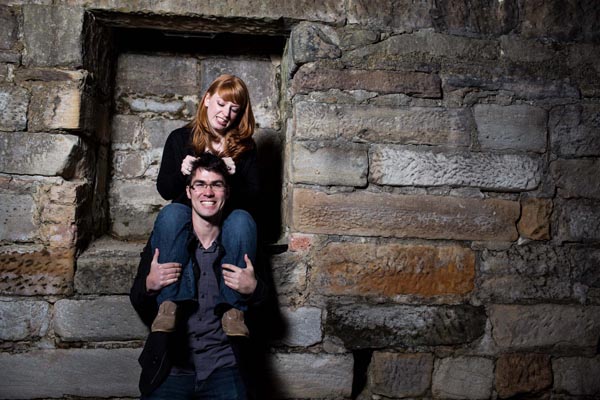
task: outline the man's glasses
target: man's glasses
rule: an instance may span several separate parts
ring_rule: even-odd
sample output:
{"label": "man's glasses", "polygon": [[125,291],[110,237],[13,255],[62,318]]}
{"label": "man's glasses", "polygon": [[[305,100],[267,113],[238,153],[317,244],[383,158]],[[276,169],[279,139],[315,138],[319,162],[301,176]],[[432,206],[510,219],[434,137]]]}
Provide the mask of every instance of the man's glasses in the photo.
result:
{"label": "man's glasses", "polygon": [[224,182],[222,181],[216,181],[211,183],[207,183],[203,181],[196,181],[189,186],[192,190],[196,191],[205,190],[208,188],[216,192],[221,192],[225,190],[226,186]]}

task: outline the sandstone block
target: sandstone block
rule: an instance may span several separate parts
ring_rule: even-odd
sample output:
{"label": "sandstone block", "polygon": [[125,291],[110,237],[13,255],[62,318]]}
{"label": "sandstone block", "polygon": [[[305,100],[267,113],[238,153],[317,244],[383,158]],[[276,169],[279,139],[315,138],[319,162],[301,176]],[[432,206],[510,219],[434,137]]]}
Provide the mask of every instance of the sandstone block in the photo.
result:
{"label": "sandstone block", "polygon": [[142,120],[140,117],[133,115],[125,115],[117,114],[113,116],[111,129],[112,133],[111,144],[114,149],[136,149],[141,147],[143,138],[142,133]]}
{"label": "sandstone block", "polygon": [[65,299],[56,301],[53,320],[54,329],[63,341],[100,341],[144,339],[148,333],[146,326],[142,323],[133,309],[127,296],[107,296],[92,300],[73,300]]}
{"label": "sandstone block", "polygon": [[150,235],[152,231],[154,222],[160,210],[151,208],[145,209],[135,208],[126,206],[124,207],[111,207],[110,211],[111,225],[111,233],[117,237],[124,240],[146,240]]}
{"label": "sandstone block", "polygon": [[573,200],[560,201],[555,203],[555,211],[558,215],[557,218],[558,224],[556,236],[561,240],[566,241],[572,241],[595,242],[600,241],[600,202],[596,200],[571,199]]}
{"label": "sandstone block", "polygon": [[76,130],[82,128],[81,120],[82,116],[82,90],[79,86],[78,82],[52,82],[48,83],[40,83],[32,85],[32,95],[30,108],[28,129],[31,131],[40,131],[60,129]]}
{"label": "sandstone block", "polygon": [[487,399],[491,397],[494,374],[494,364],[492,360],[480,357],[448,357],[436,361],[432,381],[432,392],[435,397],[451,399]]}
{"label": "sandstone block", "polygon": [[572,278],[577,283],[584,285],[589,288],[600,288],[600,268],[596,267],[600,264],[600,249],[586,246],[579,246],[572,248],[571,252],[573,260]]}
{"label": "sandstone block", "polygon": [[431,14],[436,30],[460,36],[474,36],[483,35],[487,36],[496,35],[515,29],[519,21],[519,12],[518,5],[513,2],[478,3],[470,4],[449,0],[440,0],[435,3],[435,7],[432,7]]}
{"label": "sandstone block", "polygon": [[128,97],[123,100],[129,107],[131,111],[139,113],[146,112],[172,114],[176,114],[182,111],[185,107],[185,102],[181,100],[173,100],[169,101],[163,100],[155,100],[151,98],[130,98]]}
{"label": "sandstone block", "polygon": [[296,183],[304,183],[321,185],[366,186],[367,182],[368,160],[368,145],[361,144],[333,142],[322,145],[312,142],[297,142],[292,145],[292,181]]}
{"label": "sandstone block", "polygon": [[16,42],[18,38],[18,23],[17,18],[14,12],[8,7],[4,6],[0,6],[0,50],[9,50],[13,47]]}
{"label": "sandstone block", "polygon": [[186,125],[188,121],[181,120],[159,119],[151,119],[147,120],[144,120],[142,126],[142,132],[141,130],[144,146],[150,149],[163,149],[166,141],[171,132]]}
{"label": "sandstone block", "polygon": [[561,159],[554,161],[551,165],[552,173],[558,189],[558,193],[561,197],[568,198],[575,198],[580,197],[596,199],[600,199],[600,169],[600,159],[571,159],[567,160]]}
{"label": "sandstone block", "polygon": [[30,99],[27,90],[19,87],[0,86],[0,109],[3,111],[0,114],[0,131],[20,131],[25,130],[27,123],[27,111]]}
{"label": "sandstone block", "polygon": [[351,243],[329,243],[319,253],[319,257],[315,260],[313,268],[314,291],[325,295],[344,296],[384,296],[390,298],[406,294],[412,294],[427,297],[439,295],[460,295],[467,294],[474,288],[475,266],[475,254],[470,249],[457,246],[407,245],[394,244],[384,245]]}
{"label": "sandstone block", "polygon": [[600,334],[600,306],[586,306],[547,304],[539,304],[537,305],[491,305],[488,311],[493,330],[493,338],[496,344],[503,349],[524,349],[541,347],[564,348],[595,348]]}
{"label": "sandstone block", "polygon": [[546,128],[547,114],[545,110],[534,106],[526,105],[515,105],[505,106],[489,104],[485,105],[475,105],[473,110],[478,132],[478,141],[483,149],[498,150],[510,150],[531,151],[541,153],[546,150]]}
{"label": "sandstone block", "polygon": [[433,145],[444,144],[452,146],[467,146],[470,142],[470,135],[474,128],[469,111],[462,109],[451,109],[420,107],[403,108],[381,107],[358,105],[332,104],[304,102],[294,104],[295,137],[299,139],[311,139],[318,140],[340,138],[344,138],[349,141],[362,140],[370,142],[379,142],[403,144],[429,144]]}
{"label": "sandstone block", "polygon": [[3,383],[0,387],[0,397],[15,399],[78,397],[94,397],[98,398],[113,397],[136,397],[140,395],[137,386],[140,373],[140,369],[137,359],[140,353],[140,349],[73,349],[66,350],[57,349],[53,350],[36,350],[25,353],[0,353],[0,366],[3,372]]}
{"label": "sandstone block", "polygon": [[130,179],[143,177],[148,169],[149,165],[146,155],[140,151],[117,151],[119,150],[113,152],[113,172],[115,179]]}
{"label": "sandstone block", "polygon": [[554,108],[550,113],[548,123],[553,152],[559,155],[566,156],[596,156],[600,155],[600,105],[596,104],[587,104],[570,105]]}
{"label": "sandstone block", "polygon": [[275,255],[270,258],[272,272],[275,289],[279,297],[280,304],[288,304],[294,297],[304,293],[306,289],[308,268],[307,262],[303,256],[298,253],[287,252],[281,254]]}
{"label": "sandstone block", "polygon": [[22,62],[27,66],[68,66],[77,67],[82,65],[82,40],[84,12],[82,7],[68,5],[48,5],[26,4],[22,8],[23,16],[23,36],[26,50]]}
{"label": "sandstone block", "polygon": [[394,28],[400,30],[410,31],[423,28],[432,28],[432,19],[430,13],[433,6],[430,1],[424,1],[416,3],[409,0],[402,0],[393,2],[386,0],[350,0],[347,5],[348,9],[348,23],[365,25],[384,28]]}
{"label": "sandstone block", "polygon": [[520,395],[535,393],[552,386],[552,370],[549,355],[529,353],[524,354],[514,353],[511,354],[504,354],[499,357],[496,364],[495,382],[496,390],[501,398],[505,398]]}
{"label": "sandstone block", "polygon": [[333,59],[341,57],[341,51],[339,47],[339,39],[334,28],[324,25],[307,22],[301,22],[295,26],[291,33],[290,42],[290,49],[292,60],[295,64],[302,64],[322,59]]}
{"label": "sandstone block", "polygon": [[7,341],[15,341],[39,338],[45,335],[47,331],[49,323],[49,306],[47,302],[43,301],[0,301],[0,340]]}
{"label": "sandstone block", "polygon": [[550,218],[553,206],[552,200],[548,199],[534,198],[528,198],[521,201],[521,217],[518,223],[518,231],[521,236],[533,240],[546,240],[550,239]]}
{"label": "sandstone block", "polygon": [[348,235],[369,236],[414,237],[433,239],[480,240],[511,241],[517,238],[515,225],[519,212],[519,203],[505,200],[427,196],[397,195],[382,193],[359,192],[330,194],[304,189],[294,189],[292,196],[292,225],[294,230],[307,233],[339,234],[341,231]]}
{"label": "sandstone block", "polygon": [[600,382],[597,377],[600,376],[600,356],[590,358],[580,357],[564,357],[552,359],[552,368],[554,372],[554,390],[559,393],[565,393],[570,395],[589,396],[594,397],[600,395]]}
{"label": "sandstone block", "polygon": [[350,305],[331,305],[328,310],[326,325],[326,333],[340,338],[344,343],[345,347],[350,349],[395,347],[453,345],[469,343],[483,335],[486,322],[485,309],[466,305],[447,306],[369,305],[359,303]]}
{"label": "sandstone block", "polygon": [[30,241],[36,238],[38,226],[34,220],[36,206],[32,196],[28,194],[0,193],[0,241],[12,241],[23,242]]}
{"label": "sandstone block", "polygon": [[522,62],[539,62],[550,61],[556,56],[551,47],[536,40],[525,40],[521,39],[517,36],[511,35],[506,35],[500,37],[502,55],[511,61]]}
{"label": "sandstone block", "polygon": [[353,367],[353,357],[348,354],[296,354],[275,354],[271,356],[271,372],[278,384],[274,389],[276,398],[344,398],[350,396],[352,387]]}
{"label": "sandstone block", "polygon": [[321,316],[322,312],[319,308],[309,307],[301,307],[296,309],[286,308],[282,310],[283,319],[286,326],[286,336],[281,340],[284,345],[291,346],[297,346],[308,347],[321,342],[322,338]]}
{"label": "sandstone block", "polygon": [[7,295],[23,295],[27,296],[42,295],[68,295],[72,293],[72,288],[74,269],[74,257],[73,250],[27,248],[18,250],[7,248],[0,251],[0,294]]}
{"label": "sandstone block", "polygon": [[363,90],[382,93],[400,93],[417,97],[436,98],[441,98],[441,83],[438,75],[428,73],[411,71],[355,70],[344,69],[340,70],[324,68],[314,64],[309,64],[301,67],[295,75],[293,81],[293,90],[298,93],[307,93],[313,91],[326,91],[331,89],[350,90]]}
{"label": "sandstone block", "polygon": [[415,149],[392,145],[373,145],[370,152],[370,181],[382,185],[417,186],[469,186],[502,191],[525,190],[531,190],[537,187],[540,182],[541,159],[525,155],[466,152],[451,152],[431,151],[425,148],[421,149]]}
{"label": "sandstone block", "polygon": [[433,356],[428,353],[401,354],[376,351],[373,355],[369,368],[368,376],[369,382],[369,388],[372,393],[392,398],[418,397],[425,395],[431,384],[431,377],[433,370]]}
{"label": "sandstone block", "polygon": [[0,132],[0,172],[12,174],[20,174],[69,177],[80,155],[81,144],[78,136],[42,133],[24,133]]}

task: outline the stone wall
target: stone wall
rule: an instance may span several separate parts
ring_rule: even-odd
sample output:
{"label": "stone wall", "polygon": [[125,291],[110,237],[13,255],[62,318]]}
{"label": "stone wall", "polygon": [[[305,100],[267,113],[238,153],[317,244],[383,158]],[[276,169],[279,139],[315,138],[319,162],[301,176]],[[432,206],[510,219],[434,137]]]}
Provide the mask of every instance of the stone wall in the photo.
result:
{"label": "stone wall", "polygon": [[[129,305],[127,295],[142,245],[162,201],[152,187],[167,132],[189,121],[205,83],[225,67],[247,79],[260,125],[258,136],[262,173],[270,189],[262,224],[272,228],[266,248],[270,258],[265,272],[277,295],[270,307],[260,310],[254,332],[268,333],[269,345],[254,366],[264,398],[314,399],[387,398],[481,399],[514,397],[588,399],[600,396],[600,143],[600,11],[593,0],[549,1],[354,0],[221,2],[121,0],[7,0],[0,5],[0,335],[0,399],[137,397],[138,356],[147,331]],[[123,39],[150,28],[187,34],[235,34],[237,39],[280,37],[286,48],[263,57],[248,56],[241,44],[225,56],[147,46],[141,51],[128,51]]]}

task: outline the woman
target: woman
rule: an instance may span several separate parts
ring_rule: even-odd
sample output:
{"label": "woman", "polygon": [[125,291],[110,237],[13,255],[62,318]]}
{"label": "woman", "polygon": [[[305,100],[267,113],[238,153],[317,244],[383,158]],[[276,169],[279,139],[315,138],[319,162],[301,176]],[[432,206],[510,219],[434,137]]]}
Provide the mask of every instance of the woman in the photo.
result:
{"label": "woman", "polygon": [[[156,299],[160,305],[158,314],[152,325],[152,331],[174,331],[176,303],[193,300],[196,296],[195,280],[186,248],[186,240],[191,218],[190,203],[185,193],[186,175],[190,175],[190,164],[201,152],[209,152],[221,157],[226,161],[230,174],[230,190],[225,218],[222,226],[221,243],[226,251],[221,263],[245,268],[244,254],[255,264],[257,241],[256,225],[250,213],[254,214],[259,190],[256,146],[252,138],[255,122],[246,85],[241,79],[232,75],[221,75],[209,86],[200,103],[194,120],[184,127],[171,132],[165,145],[157,181],[157,188],[162,197],[173,202],[161,210],[155,223],[151,239],[152,248],[160,263],[174,262],[182,265],[180,280],[178,273],[168,271],[159,286],[160,291]],[[248,332],[239,311],[246,311],[245,297],[235,291],[235,282],[231,282],[229,272],[224,268],[220,287],[222,302],[219,308],[224,312],[223,328],[229,336],[247,336]]]}

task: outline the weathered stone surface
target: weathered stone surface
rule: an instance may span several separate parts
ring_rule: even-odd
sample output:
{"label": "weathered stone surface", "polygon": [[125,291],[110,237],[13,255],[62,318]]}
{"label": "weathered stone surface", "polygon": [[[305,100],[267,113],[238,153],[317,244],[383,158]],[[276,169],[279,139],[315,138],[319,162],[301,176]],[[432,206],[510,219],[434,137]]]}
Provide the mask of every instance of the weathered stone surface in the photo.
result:
{"label": "weathered stone surface", "polygon": [[306,261],[303,256],[297,253],[286,252],[278,255],[272,256],[270,259],[275,289],[279,297],[280,304],[288,304],[290,300],[304,293],[306,289],[307,279],[307,271],[308,267]]}
{"label": "weathered stone surface", "polygon": [[489,2],[481,2],[470,4],[446,0],[435,1],[435,7],[431,11],[433,21],[435,26],[438,31],[447,32],[451,34],[468,36],[479,35],[491,35],[504,33],[516,28],[518,23],[518,7],[515,1]]}
{"label": "weathered stone surface", "polygon": [[349,243],[330,243],[320,251],[313,268],[313,291],[324,295],[377,296],[393,297],[406,294],[413,294],[426,297],[440,295],[460,295],[469,293],[474,288],[475,266],[475,254],[469,249],[457,246],[408,245],[393,244],[384,245]]}
{"label": "weathered stone surface", "polygon": [[175,114],[183,110],[185,106],[184,102],[180,100],[162,101],[156,100],[149,98],[131,98],[127,97],[123,101],[130,106],[128,107],[134,112],[142,112],[165,113],[170,113]]}
{"label": "weathered stone surface", "polygon": [[82,91],[77,82],[58,83],[52,82],[50,83],[40,83],[32,86],[32,95],[29,116],[28,130],[33,131],[39,131],[61,129],[75,130],[81,128],[82,112]]}
{"label": "weathered stone surface", "polygon": [[348,235],[370,236],[417,237],[433,239],[483,240],[512,241],[518,237],[515,226],[519,211],[518,203],[506,200],[492,199],[484,200],[480,199],[432,196],[395,195],[384,193],[359,192],[330,194],[304,189],[294,189],[292,200],[292,225],[294,230],[307,233],[339,234],[341,231]]}
{"label": "weathered stone surface", "polygon": [[188,121],[181,120],[161,119],[151,119],[149,120],[144,120],[142,126],[142,136],[145,147],[151,149],[162,150],[168,137],[171,132],[186,125]]}
{"label": "weathered stone surface", "polygon": [[432,151],[428,148],[412,148],[390,145],[372,145],[369,156],[370,162],[370,181],[382,185],[417,186],[468,186],[501,191],[524,190],[530,190],[536,188],[540,182],[541,160],[527,155],[468,152],[450,152]]}
{"label": "weathered stone surface", "polygon": [[49,304],[44,301],[16,301],[0,301],[0,340],[7,341],[12,341],[34,339],[45,335],[47,331],[49,323]]}
{"label": "weathered stone surface", "polygon": [[428,28],[432,27],[432,21],[430,13],[434,3],[430,0],[421,1],[416,3],[410,0],[390,1],[354,0],[349,0],[347,8],[348,23],[365,25],[384,28],[411,31],[415,29]]}
{"label": "weathered stone surface", "polygon": [[71,135],[40,133],[24,133],[0,132],[0,172],[16,174],[51,176],[58,176],[69,177],[80,155],[80,141],[77,136]]}
{"label": "weathered stone surface", "polygon": [[117,91],[124,93],[167,95],[195,95],[198,89],[198,78],[199,74],[197,60],[190,57],[174,57],[134,54],[123,54],[119,57],[116,81],[117,85]]}
{"label": "weathered stone surface", "polygon": [[552,386],[552,370],[549,355],[529,353],[525,354],[513,353],[511,354],[504,354],[499,357],[496,364],[495,382],[496,390],[501,398],[505,398],[525,394],[535,393]]}
{"label": "weathered stone surface", "polygon": [[345,69],[339,70],[324,68],[315,63],[301,67],[294,77],[292,89],[298,93],[306,93],[312,91],[326,91],[330,89],[351,90],[364,90],[382,93],[401,93],[417,97],[434,98],[441,98],[441,91],[440,78],[434,74],[408,71],[356,70]]}
{"label": "weathered stone surface", "polygon": [[113,180],[110,190],[111,209],[130,207],[137,209],[146,209],[150,208],[156,210],[166,203],[160,196],[156,189],[154,181],[146,180]]}
{"label": "weathered stone surface", "polygon": [[297,309],[292,309],[288,308],[282,309],[282,314],[284,322],[286,326],[286,334],[281,341],[288,346],[297,346],[308,347],[321,342],[322,336],[321,317],[322,313],[321,309],[312,307],[301,307]]}
{"label": "weathered stone surface", "polygon": [[57,335],[64,341],[101,341],[143,339],[149,334],[144,324],[140,321],[130,303],[128,296],[105,296],[95,300],[73,300],[65,299],[56,301],[53,320],[54,329]]}
{"label": "weathered stone surface", "polygon": [[71,5],[58,5],[54,6],[27,4],[23,5],[23,36],[26,50],[22,62],[27,66],[70,66],[77,67],[82,65],[82,38],[84,11],[82,7]]}
{"label": "weathered stone surface", "polygon": [[600,374],[600,356],[590,358],[580,357],[573,357],[555,358],[552,362],[552,367],[554,374],[554,390],[559,393],[564,393],[572,395],[577,395],[590,396],[594,397],[600,395],[600,380],[597,379]]}
{"label": "weathered stone surface", "polygon": [[29,94],[26,89],[18,87],[0,86],[0,110],[3,110],[0,114],[0,131],[18,131],[25,130],[27,123],[27,111],[29,103]]}
{"label": "weathered stone surface", "polygon": [[348,26],[338,30],[339,40],[340,41],[339,45],[342,50],[353,50],[368,45],[372,44],[378,41],[379,35],[376,31],[361,27],[353,26]]}
{"label": "weathered stone surface", "polygon": [[0,294],[9,295],[23,295],[27,296],[42,295],[52,295],[59,294],[68,295],[72,293],[72,288],[74,269],[74,256],[72,250],[50,249],[40,250],[36,248],[30,249],[21,249],[17,250],[9,248],[0,250]]}
{"label": "weathered stone surface", "polygon": [[0,6],[0,50],[8,50],[12,48],[16,42],[18,38],[18,24],[16,16],[14,12],[8,7],[4,6]]}
{"label": "weathered stone surface", "polygon": [[572,241],[595,242],[600,241],[600,202],[597,200],[578,200],[574,199],[572,200],[555,202],[555,213],[558,213],[558,224],[556,236],[563,241]]}
{"label": "weathered stone surface", "polygon": [[496,150],[510,150],[531,151],[541,153],[546,150],[546,130],[547,113],[544,109],[528,105],[515,105],[505,106],[489,104],[487,105],[475,105],[473,110],[478,132],[478,141],[483,149]]}
{"label": "weathered stone surface", "polygon": [[329,307],[326,324],[326,332],[341,339],[346,347],[351,349],[368,348],[398,347],[424,345],[454,345],[472,342],[484,333],[486,318],[484,309],[466,305],[441,307],[433,306],[383,305],[373,306],[358,303],[350,305],[339,305],[333,304]]}
{"label": "weathered stone surface", "polygon": [[144,246],[144,242],[125,242],[116,240],[109,237],[103,237],[92,244],[77,260],[77,269],[75,275],[75,292],[83,294],[128,294],[130,290],[139,262],[141,252]]}
{"label": "weathered stone surface", "polygon": [[113,151],[113,157],[114,177],[117,179],[130,179],[143,177],[148,169],[149,163],[145,154],[139,151]]}
{"label": "weathered stone surface", "polygon": [[554,107],[550,113],[548,125],[550,133],[551,146],[554,153],[564,156],[596,156],[600,155],[600,105],[596,104],[585,104],[569,105],[561,107]]}
{"label": "weathered stone surface", "polygon": [[150,235],[152,231],[154,222],[158,214],[159,210],[152,207],[145,209],[136,208],[127,206],[121,207],[112,207],[111,203],[110,215],[111,231],[110,233],[123,240],[146,240]]}
{"label": "weathered stone surface", "polygon": [[136,149],[141,147],[143,138],[141,133],[142,129],[142,120],[140,117],[133,115],[123,115],[117,114],[113,116],[111,129],[112,133],[111,142],[113,149]]}
{"label": "weathered stone surface", "polygon": [[600,265],[600,249],[592,247],[582,246],[580,247],[574,247],[571,251],[573,262],[572,277],[574,281],[589,288],[600,288],[600,268],[597,267]]}
{"label": "weathered stone surface", "polygon": [[0,241],[12,241],[23,242],[30,241],[36,237],[38,227],[33,218],[36,208],[32,195],[25,194],[0,193]]}
{"label": "weathered stone surface", "polygon": [[433,370],[433,355],[426,353],[402,354],[376,351],[373,355],[369,368],[368,376],[369,382],[369,388],[372,393],[392,398],[417,397],[425,395],[431,384],[431,377]]}
{"label": "weathered stone surface", "polygon": [[546,240],[550,239],[550,218],[553,206],[552,200],[539,198],[528,198],[521,201],[521,217],[518,223],[518,230],[520,235],[525,238],[533,240]]}
{"label": "weathered stone surface", "polygon": [[498,251],[484,250],[481,255],[480,272],[477,279],[477,297],[485,301],[509,303],[527,299],[550,300],[568,299],[572,295],[571,290],[570,273],[572,262],[568,249],[541,244],[533,244],[524,246],[515,246],[505,251]]}
{"label": "weathered stone surface", "polygon": [[278,384],[273,389],[275,398],[344,398],[350,396],[352,387],[353,367],[353,357],[348,354],[296,354],[275,354],[270,357],[271,373]]}
{"label": "weathered stone surface", "polygon": [[492,360],[480,357],[447,357],[436,361],[432,381],[432,392],[434,397],[452,399],[487,399],[491,397],[494,374],[494,363]]}
{"label": "weathered stone surface", "polygon": [[558,193],[561,197],[568,198],[584,197],[585,198],[600,199],[600,159],[573,159],[567,160],[559,159],[552,163],[551,167],[552,173],[558,189]]}
{"label": "weathered stone surface", "polygon": [[363,144],[332,142],[321,145],[314,142],[297,142],[292,145],[292,181],[296,183],[304,183],[321,185],[366,186],[367,182],[368,160],[368,147]]}
{"label": "weathered stone surface", "polygon": [[535,40],[525,40],[513,35],[508,35],[500,37],[502,55],[512,61],[531,62],[539,62],[550,61],[556,54],[549,45],[540,42]]}
{"label": "weathered stone surface", "polygon": [[7,353],[0,353],[0,366],[3,372],[3,383],[0,387],[0,398],[20,399],[68,397],[72,396],[101,398],[110,397],[136,397],[140,395],[137,386],[140,373],[140,369],[137,359],[140,353],[140,349],[76,349],[64,350],[35,350],[30,352],[13,354]]}
{"label": "weathered stone surface", "polygon": [[302,64],[320,59],[333,59],[341,57],[341,51],[339,47],[339,39],[335,30],[330,26],[306,22],[301,22],[295,26],[291,33],[290,42],[290,52],[292,60],[295,64]]}
{"label": "weathered stone surface", "polygon": [[537,305],[491,305],[488,311],[493,330],[493,338],[496,344],[504,349],[525,349],[541,347],[566,348],[582,348],[591,347],[595,348],[600,334],[600,306],[584,306],[549,304],[539,304]]}
{"label": "weathered stone surface", "polygon": [[380,142],[404,144],[445,144],[453,146],[467,146],[470,142],[470,134],[475,129],[468,110],[419,107],[403,108],[378,107],[358,105],[331,104],[304,102],[298,102],[294,107],[295,137],[301,139],[332,139],[340,137],[350,140],[363,140],[371,142]]}

